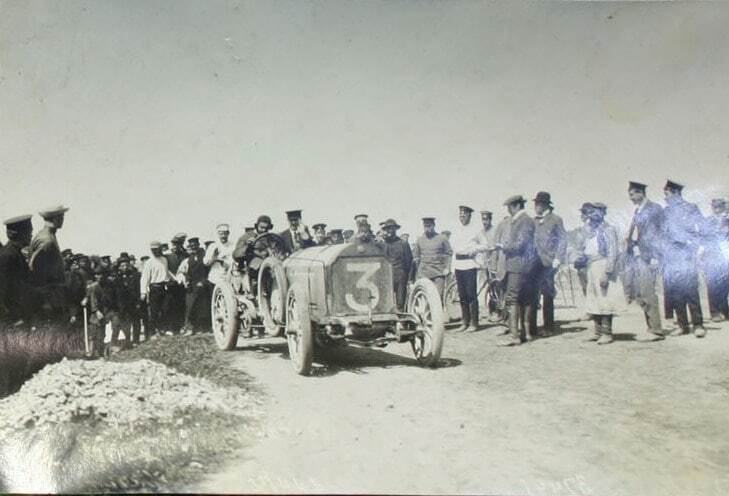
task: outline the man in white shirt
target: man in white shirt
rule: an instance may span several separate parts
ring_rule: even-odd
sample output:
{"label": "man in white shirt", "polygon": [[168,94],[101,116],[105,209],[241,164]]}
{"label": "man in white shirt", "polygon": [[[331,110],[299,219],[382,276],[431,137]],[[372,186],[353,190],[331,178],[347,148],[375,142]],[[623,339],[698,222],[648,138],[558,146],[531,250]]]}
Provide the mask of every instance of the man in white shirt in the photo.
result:
{"label": "man in white shirt", "polygon": [[220,283],[229,271],[232,261],[233,243],[229,240],[230,232],[229,224],[221,223],[216,228],[218,239],[207,247],[203,262],[205,265],[210,267],[208,278],[211,284],[215,285]]}
{"label": "man in white shirt", "polygon": [[477,330],[479,323],[479,311],[477,297],[477,275],[479,267],[474,258],[479,251],[479,225],[471,222],[473,209],[462,204],[459,208],[459,220],[461,225],[454,229],[451,235],[450,242],[453,252],[453,267],[458,288],[462,317],[462,325],[456,332],[472,332]]}
{"label": "man in white shirt", "polygon": [[161,332],[162,319],[167,289],[167,284],[173,277],[168,268],[168,261],[162,254],[161,243],[158,241],[154,241],[149,244],[152,256],[145,262],[140,279],[140,299],[148,304],[149,316],[148,321],[149,329],[145,329],[145,337]]}

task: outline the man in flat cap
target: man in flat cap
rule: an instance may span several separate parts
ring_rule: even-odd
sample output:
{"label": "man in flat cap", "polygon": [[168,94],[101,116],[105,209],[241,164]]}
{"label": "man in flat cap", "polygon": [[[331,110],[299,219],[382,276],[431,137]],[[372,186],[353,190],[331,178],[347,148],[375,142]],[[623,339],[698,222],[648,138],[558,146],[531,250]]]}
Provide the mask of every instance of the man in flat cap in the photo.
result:
{"label": "man in flat cap", "polygon": [[191,236],[188,240],[187,252],[188,256],[181,264],[177,272],[177,281],[186,288],[185,322],[184,327],[186,334],[193,334],[198,331],[209,328],[209,310],[210,290],[208,280],[209,269],[203,262],[204,252],[199,246],[199,239]]}
{"label": "man in flat cap", "polygon": [[636,339],[640,341],[653,341],[663,339],[663,334],[659,310],[659,304],[656,287],[657,276],[662,255],[661,251],[665,218],[662,206],[649,200],[646,194],[647,185],[631,180],[628,189],[629,198],[636,207],[627,236],[627,265],[624,277],[626,294],[629,301],[636,301],[641,307],[644,313],[647,329],[643,332],[639,332]]}
{"label": "man in flat cap", "polygon": [[161,248],[161,243],[157,241],[150,242],[151,257],[145,262],[140,281],[140,299],[147,303],[149,315],[148,320],[149,324],[149,328],[145,329],[145,340],[150,339],[153,335],[162,333],[164,324],[163,315],[168,283],[173,277],[169,270],[167,259],[162,255]]}
{"label": "man in flat cap", "polygon": [[[536,264],[535,281],[537,288],[537,302],[542,297],[543,335],[548,335],[553,332],[554,320],[554,299],[556,295],[555,280],[555,275],[560,266],[566,259],[567,237],[562,218],[553,212],[554,208],[551,199],[550,193],[540,190],[533,199],[535,212],[535,244],[540,263]],[[536,313],[538,305],[532,305],[530,310]],[[532,317],[532,321],[536,319],[536,315]]]}
{"label": "man in flat cap", "polygon": [[226,223],[220,223],[216,228],[218,239],[207,247],[204,259],[204,264],[210,268],[208,276],[209,282],[213,285],[217,284],[222,281],[229,270],[233,260],[232,258],[234,246],[229,239],[230,233],[230,226]]}
{"label": "man in flat cap", "polygon": [[423,223],[424,233],[416,239],[415,243],[412,249],[413,261],[413,270],[415,273],[415,280],[423,277],[429,279],[435,283],[442,300],[445,287],[445,280],[450,271],[450,262],[452,255],[452,249],[449,242],[443,235],[436,232],[435,227],[435,217],[424,217],[422,220]]}
{"label": "man in flat cap", "polygon": [[[534,338],[536,330],[535,313],[531,310],[531,306],[536,304],[536,288],[534,279],[535,267],[539,263],[534,241],[535,225],[533,219],[527,215],[525,208],[526,200],[522,195],[515,195],[507,199],[504,203],[511,217],[508,237],[502,245],[497,244],[497,248],[501,249],[505,255],[506,273],[506,287],[505,302],[507,309],[510,338],[498,344],[505,346],[513,346],[522,344],[522,337],[530,341]],[[519,324],[521,319],[523,326],[523,334]]]}
{"label": "man in flat cap", "polygon": [[393,284],[393,288],[395,296],[395,300],[398,311],[404,311],[406,302],[407,292],[407,287],[411,269],[413,257],[410,246],[397,235],[397,231],[401,226],[393,219],[388,219],[381,224],[384,234],[384,238],[381,244],[385,252],[385,256],[392,266]]}
{"label": "man in flat cap", "polygon": [[[169,330],[174,334],[178,334],[183,326],[185,321],[186,293],[185,288],[174,279],[169,282],[166,296],[165,309],[165,319],[168,323]],[[178,233],[172,237],[170,252],[165,255],[168,262],[168,267],[171,274],[176,274],[181,264],[188,256],[187,252],[184,248],[184,244],[187,237],[187,233]]]}
{"label": "man in flat cap", "polygon": [[709,302],[709,308],[712,321],[719,322],[729,319],[729,250],[724,249],[729,243],[729,220],[726,200],[722,198],[713,198],[711,202],[711,214],[706,218],[702,230],[702,238],[701,263],[705,277]]}
{"label": "man in flat cap", "polygon": [[27,262],[21,251],[31,243],[32,231],[31,215],[22,215],[4,220],[8,242],[0,248],[0,317],[5,325],[18,325],[31,322],[34,313],[40,306],[40,295],[34,287],[30,270]]}
{"label": "man in flat cap", "polygon": [[666,201],[664,231],[664,250],[663,254],[664,270],[664,288],[665,296],[676,315],[677,327],[670,336],[679,336],[690,332],[687,309],[690,312],[694,335],[698,338],[704,337],[706,332],[703,323],[703,317],[700,304],[697,256],[701,241],[701,232],[704,222],[704,218],[696,204],[687,202],[682,196],[683,185],[670,180],[663,187]]}
{"label": "man in flat cap", "polygon": [[314,237],[314,241],[316,245],[321,246],[326,245],[326,224],[322,223],[317,223],[312,226]]}
{"label": "man in flat cap", "polygon": [[302,210],[291,210],[286,212],[287,219],[289,223],[289,228],[281,233],[280,234],[286,245],[288,252],[291,253],[314,245],[315,244],[309,231],[308,227],[301,222],[302,216]]}
{"label": "man in flat cap", "polygon": [[66,283],[63,260],[56,236],[57,231],[62,228],[67,208],[62,206],[58,206],[43,210],[39,213],[44,220],[44,226],[32,240],[30,246],[30,259],[29,263],[35,284],[44,296],[44,312],[49,319],[58,323],[67,320],[66,309],[67,298]]}

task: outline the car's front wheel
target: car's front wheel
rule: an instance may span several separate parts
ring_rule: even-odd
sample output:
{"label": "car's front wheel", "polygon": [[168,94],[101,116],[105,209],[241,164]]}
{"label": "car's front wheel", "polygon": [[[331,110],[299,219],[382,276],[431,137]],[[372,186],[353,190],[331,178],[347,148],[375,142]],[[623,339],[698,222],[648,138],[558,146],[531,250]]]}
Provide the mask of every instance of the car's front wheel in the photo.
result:
{"label": "car's front wheel", "polygon": [[415,284],[412,290],[408,306],[409,312],[418,320],[417,329],[418,333],[413,337],[412,346],[415,355],[418,362],[425,366],[435,367],[439,361],[442,350],[445,331],[444,311],[438,290],[434,283],[428,279],[420,278]]}
{"label": "car's front wheel", "polygon": [[301,375],[306,375],[310,374],[313,358],[313,352],[314,342],[312,324],[310,317],[308,300],[302,286],[297,284],[289,288],[286,300],[286,322],[285,329],[290,358],[297,373]]}
{"label": "car's front wheel", "polygon": [[225,282],[215,286],[213,290],[211,306],[212,328],[215,341],[218,348],[225,351],[234,349],[237,343],[239,322],[237,303],[233,288],[230,284]]}

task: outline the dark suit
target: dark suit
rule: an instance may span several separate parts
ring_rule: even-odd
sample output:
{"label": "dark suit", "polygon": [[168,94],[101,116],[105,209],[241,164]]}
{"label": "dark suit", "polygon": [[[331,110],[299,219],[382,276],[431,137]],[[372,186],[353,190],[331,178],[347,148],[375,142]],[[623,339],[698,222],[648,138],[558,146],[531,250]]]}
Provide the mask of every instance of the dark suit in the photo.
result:
{"label": "dark suit", "polygon": [[533,220],[524,212],[512,217],[508,236],[503,246],[503,252],[505,256],[506,276],[506,286],[505,303],[509,310],[509,325],[512,338],[520,339],[520,331],[517,326],[519,318],[526,319],[524,326],[530,334],[536,331],[535,313],[531,310],[531,306],[535,304],[535,295],[534,273],[538,263],[538,259],[534,243],[535,225]]}
{"label": "dark suit", "polygon": [[311,237],[307,239],[301,239],[297,249],[296,245],[294,241],[294,237],[290,229],[287,229],[279,234],[283,239],[285,243],[288,253],[292,253],[298,249],[308,248],[308,247],[315,246],[315,243]]}
{"label": "dark suit", "polygon": [[661,321],[659,311],[659,303],[656,288],[656,281],[658,273],[658,262],[661,258],[661,254],[664,220],[663,207],[647,199],[642,208],[636,209],[629,229],[628,238],[627,267],[625,278],[625,289],[630,301],[635,300],[641,307],[644,312],[646,322],[649,329],[655,331],[661,331]]}
{"label": "dark suit", "polygon": [[410,246],[407,242],[396,236],[391,239],[385,239],[380,245],[384,248],[385,255],[392,267],[393,283],[396,304],[398,311],[404,311],[407,293],[407,285],[411,269],[413,258]]}
{"label": "dark suit", "polygon": [[687,306],[691,316],[692,325],[699,327],[703,325],[703,318],[700,305],[699,284],[696,255],[700,244],[700,231],[704,222],[703,216],[695,204],[687,202],[682,198],[678,197],[670,202],[665,209],[663,260],[665,298],[670,304],[670,308],[675,312],[678,325],[686,331],[688,324]]}
{"label": "dark suit", "polygon": [[21,252],[21,246],[12,240],[0,249],[0,309],[4,310],[4,319],[11,324],[22,319],[27,321],[31,319],[34,312],[38,310],[40,303],[40,295],[32,285],[31,273],[27,263]]}
{"label": "dark suit", "polygon": [[[550,212],[535,219],[535,246],[539,261],[535,270],[536,296],[537,300],[541,292],[543,301],[542,308],[544,327],[547,331],[552,329],[554,322],[554,299],[556,295],[555,280],[556,269],[553,268],[553,260],[564,262],[566,255],[567,237],[562,218]],[[536,312],[536,304],[531,310]]]}
{"label": "dark suit", "polygon": [[[172,280],[168,285],[164,307],[164,318],[173,332],[177,333],[182,327],[184,323],[185,313],[185,288]],[[177,249],[165,255],[168,262],[169,271],[175,275],[180,265],[188,256],[184,250],[180,249]]]}

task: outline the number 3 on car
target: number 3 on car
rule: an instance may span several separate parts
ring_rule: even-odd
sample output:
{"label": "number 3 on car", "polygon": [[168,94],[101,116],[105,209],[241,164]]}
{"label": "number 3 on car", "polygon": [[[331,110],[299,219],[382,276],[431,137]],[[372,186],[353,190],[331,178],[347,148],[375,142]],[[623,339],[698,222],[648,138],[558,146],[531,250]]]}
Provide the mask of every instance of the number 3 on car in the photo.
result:
{"label": "number 3 on car", "polygon": [[355,287],[358,289],[366,289],[369,293],[368,300],[364,303],[358,302],[353,293],[346,293],[345,300],[348,306],[353,310],[360,312],[366,312],[372,308],[376,307],[380,299],[379,289],[371,279],[382,266],[381,262],[348,262],[345,269],[349,272],[361,273],[362,274],[357,281]]}

